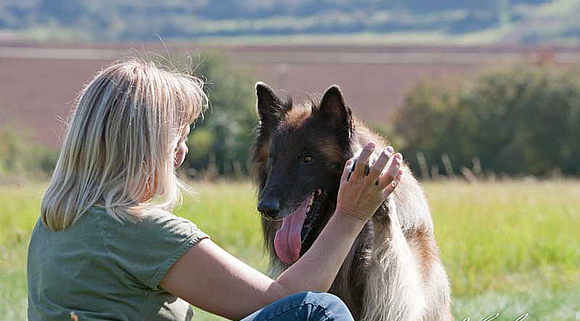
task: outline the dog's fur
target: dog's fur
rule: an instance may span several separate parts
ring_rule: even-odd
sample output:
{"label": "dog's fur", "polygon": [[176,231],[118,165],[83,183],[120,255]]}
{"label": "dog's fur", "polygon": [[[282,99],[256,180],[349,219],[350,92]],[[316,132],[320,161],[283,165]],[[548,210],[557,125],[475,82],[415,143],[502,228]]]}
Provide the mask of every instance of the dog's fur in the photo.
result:
{"label": "dog's fur", "polygon": [[[270,262],[270,272],[274,277],[288,267],[279,259],[274,248],[274,237],[280,226],[280,219],[292,214],[313,191],[321,188],[322,194],[316,200],[304,223],[301,235],[302,245],[300,256],[309,248],[335,210],[336,200],[342,169],[346,161],[370,141],[375,141],[380,152],[388,143],[354,118],[345,103],[340,89],[336,86],[329,87],[319,104],[315,102],[295,106],[290,100],[283,103],[267,85],[259,82],[256,86],[257,100],[257,110],[260,120],[256,135],[253,157],[254,174],[259,190],[260,202],[276,200],[281,208],[276,212],[262,213],[262,225]],[[345,302],[357,320],[375,321],[398,320],[452,320],[448,279],[440,260],[439,251],[434,238],[432,221],[424,194],[408,168],[404,164],[401,183],[365,226],[353,245],[330,290]],[[310,162],[300,162],[304,154],[312,158]]]}

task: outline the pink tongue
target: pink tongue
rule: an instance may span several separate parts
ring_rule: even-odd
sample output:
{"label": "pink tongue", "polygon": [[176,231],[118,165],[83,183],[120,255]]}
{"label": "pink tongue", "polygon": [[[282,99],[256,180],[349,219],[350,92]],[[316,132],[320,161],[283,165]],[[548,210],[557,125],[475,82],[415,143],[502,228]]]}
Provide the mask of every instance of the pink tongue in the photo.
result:
{"label": "pink tongue", "polygon": [[301,232],[304,221],[306,217],[306,200],[294,213],[289,216],[284,218],[281,228],[277,232],[275,236],[274,244],[277,255],[285,264],[290,264],[296,261],[299,257],[301,246]]}

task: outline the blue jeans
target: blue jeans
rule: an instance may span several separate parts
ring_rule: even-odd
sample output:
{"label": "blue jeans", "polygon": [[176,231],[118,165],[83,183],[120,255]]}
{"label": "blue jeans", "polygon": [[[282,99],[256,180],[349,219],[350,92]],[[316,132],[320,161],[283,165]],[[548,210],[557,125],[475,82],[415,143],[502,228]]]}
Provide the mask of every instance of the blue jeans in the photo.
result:
{"label": "blue jeans", "polygon": [[290,320],[309,321],[321,321],[340,320],[353,321],[353,317],[348,309],[341,299],[331,294],[325,293],[320,293],[306,292],[292,295],[271,304],[253,313],[241,321],[286,321]]}

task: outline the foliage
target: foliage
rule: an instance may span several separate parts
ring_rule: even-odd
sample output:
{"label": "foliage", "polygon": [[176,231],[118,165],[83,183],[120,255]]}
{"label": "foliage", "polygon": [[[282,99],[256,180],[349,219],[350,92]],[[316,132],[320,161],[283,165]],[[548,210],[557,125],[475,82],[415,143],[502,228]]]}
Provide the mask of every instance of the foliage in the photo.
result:
{"label": "foliage", "polygon": [[253,84],[247,79],[231,70],[225,62],[225,58],[216,52],[208,52],[201,56],[201,62],[195,73],[206,80],[206,91],[210,104],[203,120],[198,120],[190,134],[189,141],[192,151],[185,160],[184,167],[204,172],[210,175],[231,176],[238,176],[248,174],[250,153],[253,137],[253,130],[257,123],[253,88]]}
{"label": "foliage", "polygon": [[[253,84],[246,78],[230,69],[223,56],[216,52],[206,52],[200,56],[199,65],[193,71],[191,67],[191,57],[187,58],[176,56],[173,60],[158,56],[146,57],[167,68],[195,74],[206,82],[204,89],[209,99],[209,108],[205,112],[206,118],[197,120],[188,140],[191,151],[188,155],[181,169],[194,178],[206,173],[205,178],[214,178],[218,176],[246,176],[249,170],[250,147],[254,138],[253,131],[257,123],[254,101]],[[50,176],[56,164],[58,157],[57,151],[48,149],[30,142],[19,132],[9,128],[0,128],[0,179],[18,176]]]}
{"label": "foliage", "polygon": [[0,179],[5,178],[14,178],[18,176],[23,176],[28,177],[37,176],[46,177],[51,175],[57,161],[58,155],[55,151],[38,146],[32,143],[21,133],[11,128],[5,127],[0,127]]}
{"label": "foliage", "polygon": [[[578,199],[580,188],[578,181],[552,181],[529,183],[522,181],[471,184],[456,182],[426,182],[424,188],[432,210],[437,242],[441,250],[442,261],[450,277],[453,297],[453,309],[456,319],[484,320],[489,315],[500,313],[498,320],[512,321],[524,313],[530,313],[530,320],[577,320],[580,280],[578,269],[580,265],[580,203]],[[219,245],[254,268],[264,271],[267,261],[263,255],[259,218],[254,191],[249,182],[195,183],[196,197],[185,197],[183,206],[174,212],[193,221]],[[37,219],[41,196],[46,184],[25,184],[20,186],[0,186],[0,294],[0,320],[25,320],[26,306],[26,250],[32,229]],[[195,320],[217,320],[217,317],[198,311]]]}
{"label": "foliage", "polygon": [[580,81],[578,69],[563,70],[553,65],[520,65],[508,69],[491,72],[463,85],[459,90],[428,84],[419,84],[407,97],[405,105],[397,115],[396,132],[404,141],[404,152],[408,155],[414,168],[419,169],[415,156],[419,151],[424,154],[428,164],[441,165],[440,157],[447,153],[456,171],[462,166],[471,167],[474,158],[478,158],[484,168],[498,173],[515,174],[550,175],[555,169],[569,175],[580,175]]}

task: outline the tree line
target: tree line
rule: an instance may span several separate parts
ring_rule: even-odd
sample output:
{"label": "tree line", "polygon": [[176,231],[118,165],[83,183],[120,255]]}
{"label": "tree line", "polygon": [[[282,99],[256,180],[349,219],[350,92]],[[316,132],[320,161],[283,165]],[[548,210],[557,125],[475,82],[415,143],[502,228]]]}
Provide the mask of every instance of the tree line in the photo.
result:
{"label": "tree line", "polygon": [[580,175],[580,71],[578,67],[563,69],[551,64],[541,65],[522,64],[505,69],[489,72],[458,87],[424,83],[419,85],[407,95],[404,107],[400,109],[395,121],[395,133],[413,169],[418,172],[425,172],[425,166],[429,170],[427,174],[438,174],[452,171],[458,172],[463,168],[487,171],[492,174],[549,176],[553,174]]}
{"label": "tree line", "polygon": [[[522,64],[490,71],[460,85],[424,83],[419,84],[407,94],[404,105],[397,112],[389,136],[397,148],[402,151],[413,170],[422,177],[445,175],[468,175],[550,176],[555,174],[573,176],[580,176],[580,67],[562,68],[549,63],[540,65]],[[198,173],[208,172],[214,176],[243,176],[249,173],[249,160],[254,129],[256,125],[254,88],[252,83],[242,76],[233,74],[220,59],[210,61],[202,72],[208,80],[208,91],[212,107],[205,120],[201,121],[192,132],[191,143],[194,151],[186,164]]]}
{"label": "tree line", "polygon": [[[550,64],[542,65],[523,64],[488,72],[459,86],[428,83],[419,84],[408,93],[404,105],[397,112],[388,136],[398,150],[402,151],[412,169],[423,178],[456,174],[472,175],[549,176],[555,173],[570,176],[580,176],[580,67],[562,68]],[[257,118],[255,114],[254,84],[249,78],[230,69],[225,57],[215,53],[209,53],[201,56],[195,68],[188,68],[190,72],[206,81],[205,90],[209,97],[210,105],[203,118],[196,122],[189,138],[192,151],[186,159],[182,171],[191,178],[246,177],[250,172],[249,161]],[[24,142],[14,129],[0,128],[0,177],[28,173],[40,173],[49,177],[55,165],[57,153]]]}

